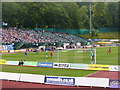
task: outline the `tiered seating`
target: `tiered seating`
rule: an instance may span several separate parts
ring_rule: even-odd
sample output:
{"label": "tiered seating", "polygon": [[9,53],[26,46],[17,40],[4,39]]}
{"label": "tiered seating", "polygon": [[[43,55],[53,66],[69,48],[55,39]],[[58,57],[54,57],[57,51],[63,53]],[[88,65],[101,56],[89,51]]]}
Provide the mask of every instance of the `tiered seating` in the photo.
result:
{"label": "tiered seating", "polygon": [[14,29],[10,28],[8,29],[4,29],[2,30],[2,34],[0,36],[2,36],[2,43],[7,43],[9,44],[14,42],[18,42],[31,43],[40,43],[47,42],[51,43],[58,42],[64,43],[62,42],[66,43],[64,42],[71,43],[82,42],[86,42],[86,40],[77,36],[70,34],[63,33],[51,32],[47,32],[43,30],[44,31],[40,31],[36,32],[34,30],[30,30]]}

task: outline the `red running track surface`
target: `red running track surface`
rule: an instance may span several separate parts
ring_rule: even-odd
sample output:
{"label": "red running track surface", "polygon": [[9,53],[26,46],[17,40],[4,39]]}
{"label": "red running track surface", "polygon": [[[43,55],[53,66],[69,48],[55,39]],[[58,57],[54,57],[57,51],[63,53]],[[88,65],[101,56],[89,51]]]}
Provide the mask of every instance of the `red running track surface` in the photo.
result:
{"label": "red running track surface", "polygon": [[96,77],[103,78],[116,79],[120,79],[120,72],[110,71],[98,71],[98,72],[85,76],[88,77]]}
{"label": "red running track surface", "polygon": [[70,86],[55,85],[49,85],[45,84],[31,83],[23,82],[9,81],[1,81],[2,83],[2,89],[5,90],[3,89],[8,90],[6,89],[10,90],[8,89],[12,90],[16,89],[14,90],[18,90],[21,89],[19,90],[23,89],[27,90],[25,89],[32,89],[30,90],[37,89],[41,89],[39,88],[44,89],[44,88],[48,89],[46,88],[54,90],[54,89],[57,90],[54,88],[60,89],[64,89],[65,87],[65,90],[68,90],[66,89],[70,90],[71,88],[71,90],[75,89],[79,90],[77,89],[82,90],[118,90],[116,89],[106,88],[92,87],[93,88],[89,87],[84,87],[80,86],[82,87]]}
{"label": "red running track surface", "polygon": [[[2,88],[85,88],[87,87],[82,87],[70,86],[56,85],[49,85],[45,84],[33,83],[23,82],[9,81],[2,81]],[[88,88],[90,88],[89,86]]]}

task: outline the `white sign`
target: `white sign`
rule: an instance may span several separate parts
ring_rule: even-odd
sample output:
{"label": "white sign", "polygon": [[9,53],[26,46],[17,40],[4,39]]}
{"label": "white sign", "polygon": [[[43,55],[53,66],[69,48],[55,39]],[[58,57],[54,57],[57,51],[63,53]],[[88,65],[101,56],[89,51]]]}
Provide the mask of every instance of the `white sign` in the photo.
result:
{"label": "white sign", "polygon": [[70,68],[70,63],[53,63],[53,68]]}
{"label": "white sign", "polygon": [[64,50],[65,49],[67,48],[65,47],[69,45],[69,43],[63,43]]}
{"label": "white sign", "polygon": [[26,51],[26,49],[22,49],[19,51],[24,52]]}
{"label": "white sign", "polygon": [[115,41],[119,41],[119,39],[111,39],[109,40],[114,42]]}
{"label": "white sign", "polygon": [[10,50],[10,53],[14,53],[14,50]]}
{"label": "white sign", "polygon": [[12,80],[19,81],[20,77],[20,73],[10,73],[4,72],[0,72],[1,75],[0,76],[1,76],[0,79],[5,80]]}
{"label": "white sign", "polygon": [[110,71],[120,71],[120,66],[114,65],[110,65]]}
{"label": "white sign", "polygon": [[75,85],[80,86],[90,86],[103,87],[109,87],[109,78],[98,78],[84,77],[78,77],[75,81]]}
{"label": "white sign", "polygon": [[19,63],[19,61],[6,61],[6,65],[18,65]]}
{"label": "white sign", "polygon": [[88,64],[79,64],[71,63],[70,65],[70,69],[88,69]]}
{"label": "white sign", "polygon": [[45,75],[40,75],[28,74],[21,74],[21,76],[20,81],[31,82],[40,83],[44,83],[45,77]]}

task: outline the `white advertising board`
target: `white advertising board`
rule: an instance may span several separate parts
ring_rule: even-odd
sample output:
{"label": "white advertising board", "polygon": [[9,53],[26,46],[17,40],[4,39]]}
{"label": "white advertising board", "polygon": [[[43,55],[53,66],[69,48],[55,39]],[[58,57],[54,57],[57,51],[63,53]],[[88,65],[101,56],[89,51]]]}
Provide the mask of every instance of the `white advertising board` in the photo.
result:
{"label": "white advertising board", "polygon": [[75,81],[75,85],[80,86],[88,86],[101,87],[109,87],[109,78],[98,78],[84,77],[78,77]]}
{"label": "white advertising board", "polygon": [[19,61],[6,61],[6,65],[18,65],[19,63]]}
{"label": "white advertising board", "polygon": [[120,71],[120,66],[114,65],[110,65],[110,71]]}
{"label": "white advertising board", "polygon": [[70,63],[53,63],[53,68],[70,68]]}
{"label": "white advertising board", "polygon": [[5,80],[12,80],[19,81],[20,75],[19,73],[13,73],[1,72],[0,75],[1,73],[1,78],[0,79]]}
{"label": "white advertising board", "polygon": [[40,75],[28,74],[21,74],[21,76],[20,81],[29,82],[42,83],[44,83],[45,77],[45,75]]}

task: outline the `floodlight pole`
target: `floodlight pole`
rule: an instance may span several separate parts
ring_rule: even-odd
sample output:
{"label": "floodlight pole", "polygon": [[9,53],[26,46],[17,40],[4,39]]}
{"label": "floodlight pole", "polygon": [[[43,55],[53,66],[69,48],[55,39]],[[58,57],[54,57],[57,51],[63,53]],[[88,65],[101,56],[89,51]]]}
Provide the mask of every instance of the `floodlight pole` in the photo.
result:
{"label": "floodlight pole", "polygon": [[92,9],[92,5],[91,2],[89,7],[90,13],[90,38],[92,35],[92,20],[91,16],[92,12],[91,14]]}

